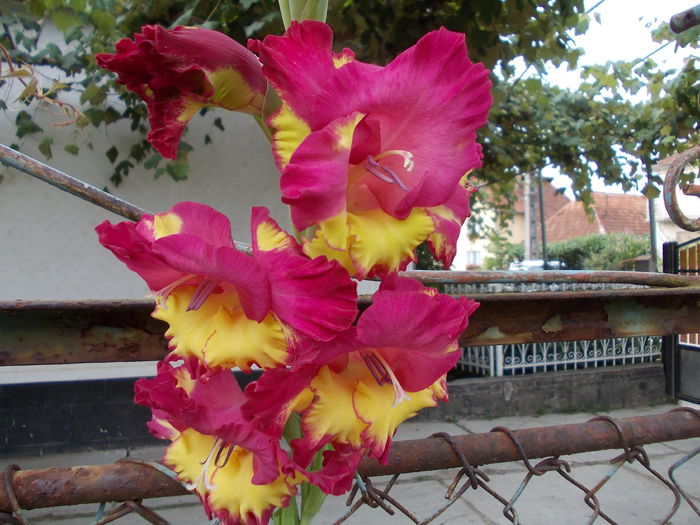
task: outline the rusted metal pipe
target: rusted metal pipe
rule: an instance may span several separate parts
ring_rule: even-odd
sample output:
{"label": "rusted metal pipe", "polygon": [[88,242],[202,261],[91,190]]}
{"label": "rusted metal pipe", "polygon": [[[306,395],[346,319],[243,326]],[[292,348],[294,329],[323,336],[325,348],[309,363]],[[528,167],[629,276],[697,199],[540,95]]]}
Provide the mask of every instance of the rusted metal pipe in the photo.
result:
{"label": "rusted metal pipe", "polygon": [[[670,217],[676,225],[688,231],[700,231],[700,217],[693,220],[689,218],[681,211],[677,200],[676,189],[680,178],[689,162],[700,159],[700,146],[696,146],[686,150],[678,155],[669,168],[665,176],[663,192],[664,202],[667,211]],[[694,185],[686,184],[681,186],[682,191],[688,195],[693,195],[700,197],[697,193],[694,193]]]}
{"label": "rusted metal pipe", "polygon": [[[624,448],[616,428],[608,422],[591,420],[583,423],[515,430],[511,432],[521,445],[529,460],[551,456],[563,456],[591,451]],[[364,458],[358,470],[366,476],[376,476],[445,469],[463,466],[449,444],[441,439],[429,439],[402,441],[393,444],[387,465],[380,465],[376,461]],[[663,414],[640,416],[617,420],[624,433],[625,441],[629,447],[696,437],[700,437],[700,415],[697,411],[675,410]],[[507,434],[498,432],[485,433],[455,436],[451,439],[463,453],[472,466],[483,465],[523,460],[515,444]]]}
{"label": "rusted metal pipe", "polygon": [[585,284],[600,283],[631,284],[636,285],[673,288],[677,287],[700,286],[700,277],[686,276],[650,272],[573,270],[561,271],[556,270],[540,271],[449,271],[419,270],[417,271],[405,271],[400,274],[431,284],[475,284],[498,283],[581,283]]}
{"label": "rusted metal pipe", "polygon": [[700,24],[700,5],[696,5],[695,7],[673,15],[670,20],[670,27],[673,32],[677,34]]}
{"label": "rusted metal pipe", "polygon": [[[700,287],[658,289],[604,290],[573,292],[496,293],[469,295],[482,304],[471,317],[467,328],[459,340],[465,346],[535,342],[551,342],[696,332],[700,315]],[[160,359],[168,352],[163,335],[167,325],[149,316],[155,304],[151,301],[130,301],[0,302],[0,365],[56,364]],[[674,276],[684,278],[686,282],[698,282],[698,277]],[[371,299],[366,296],[359,305],[366,308]]]}
{"label": "rusted metal pipe", "polygon": [[[186,490],[178,483],[151,466],[126,461],[107,465],[16,471],[13,477],[14,493],[21,508],[28,509],[111,501],[124,501],[186,494]],[[590,421],[584,423],[516,430],[512,432],[529,459],[599,450],[622,448],[622,441],[615,427],[606,421]],[[438,470],[463,466],[460,460],[445,439],[427,438],[421,440],[399,441],[393,444],[388,464],[381,466],[376,460],[364,459],[360,464],[359,473],[368,476]],[[662,414],[635,417],[618,420],[628,447],[695,437],[700,437],[700,416],[689,411],[672,411]],[[473,466],[523,460],[512,439],[502,431],[477,434],[455,436],[451,439],[463,453]],[[0,512],[11,511],[10,494],[0,485]]]}
{"label": "rusted metal pipe", "polygon": [[134,205],[120,198],[103,191],[91,185],[36,160],[4,145],[0,144],[0,162],[17,169],[64,191],[130,220],[138,221],[141,216],[150,212]]}

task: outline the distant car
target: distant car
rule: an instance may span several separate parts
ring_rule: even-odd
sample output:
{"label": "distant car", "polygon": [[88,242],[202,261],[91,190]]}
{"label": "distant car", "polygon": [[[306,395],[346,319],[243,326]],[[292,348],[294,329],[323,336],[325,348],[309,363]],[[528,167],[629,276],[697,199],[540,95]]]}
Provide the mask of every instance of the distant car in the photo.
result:
{"label": "distant car", "polygon": [[[533,271],[544,270],[545,261],[540,259],[532,260],[515,261],[509,264],[509,270],[514,271]],[[547,262],[547,270],[561,270],[566,268],[565,264],[560,261],[551,260]]]}

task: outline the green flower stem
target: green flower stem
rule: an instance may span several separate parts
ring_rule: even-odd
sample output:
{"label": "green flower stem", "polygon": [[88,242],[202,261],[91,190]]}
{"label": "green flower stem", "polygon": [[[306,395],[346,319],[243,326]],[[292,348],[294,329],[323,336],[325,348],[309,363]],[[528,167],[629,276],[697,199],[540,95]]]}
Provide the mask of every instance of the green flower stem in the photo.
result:
{"label": "green flower stem", "polygon": [[280,10],[285,28],[288,28],[292,20],[302,21],[305,20],[315,20],[325,22],[327,16],[328,4],[328,0],[279,0]]}

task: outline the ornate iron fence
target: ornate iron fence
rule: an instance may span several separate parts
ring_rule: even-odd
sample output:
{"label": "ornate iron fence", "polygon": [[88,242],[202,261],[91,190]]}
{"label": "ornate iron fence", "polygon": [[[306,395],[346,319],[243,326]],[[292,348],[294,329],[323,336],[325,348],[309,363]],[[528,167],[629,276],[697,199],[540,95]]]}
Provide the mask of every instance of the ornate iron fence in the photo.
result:
{"label": "ornate iron fence", "polygon": [[653,362],[659,360],[661,355],[661,338],[657,336],[642,336],[626,338],[615,338],[595,340],[514,344],[510,345],[497,345],[466,347],[462,348],[462,357],[457,365],[460,370],[479,375],[494,377],[531,373],[583,369]]}

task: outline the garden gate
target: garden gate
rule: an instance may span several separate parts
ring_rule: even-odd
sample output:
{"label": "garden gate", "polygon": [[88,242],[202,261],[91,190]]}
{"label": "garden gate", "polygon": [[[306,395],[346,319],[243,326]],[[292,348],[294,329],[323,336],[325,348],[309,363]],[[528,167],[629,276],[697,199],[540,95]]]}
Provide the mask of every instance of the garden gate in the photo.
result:
{"label": "garden gate", "polygon": [[[700,332],[675,335],[664,336],[663,348],[668,394],[675,398],[700,404]],[[700,275],[700,236],[689,241],[682,243],[673,242],[663,244],[663,269],[665,273],[696,276]],[[700,331],[700,320],[697,324]]]}

